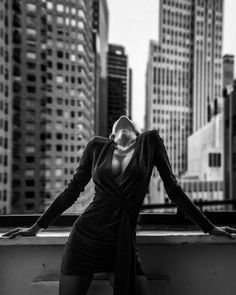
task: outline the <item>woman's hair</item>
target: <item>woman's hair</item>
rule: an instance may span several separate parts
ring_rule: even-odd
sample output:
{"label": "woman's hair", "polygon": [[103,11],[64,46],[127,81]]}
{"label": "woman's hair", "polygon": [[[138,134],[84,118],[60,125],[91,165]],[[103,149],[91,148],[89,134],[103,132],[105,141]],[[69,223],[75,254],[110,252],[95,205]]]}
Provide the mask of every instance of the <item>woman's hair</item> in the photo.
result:
{"label": "woman's hair", "polygon": [[[134,123],[130,118],[129,120],[131,121],[134,128],[135,133],[137,136],[141,134],[141,130],[140,129],[137,125],[138,124]],[[115,121],[114,125],[113,123],[112,131],[109,136],[109,139],[114,139],[115,137],[115,133],[114,131],[117,123],[119,119],[116,121]]]}

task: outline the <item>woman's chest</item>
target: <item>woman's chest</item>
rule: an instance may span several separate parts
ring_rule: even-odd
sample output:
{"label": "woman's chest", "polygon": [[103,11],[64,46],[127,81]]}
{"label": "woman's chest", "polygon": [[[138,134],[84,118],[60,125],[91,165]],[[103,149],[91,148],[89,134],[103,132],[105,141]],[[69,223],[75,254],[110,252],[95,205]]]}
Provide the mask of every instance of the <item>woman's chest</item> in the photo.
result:
{"label": "woman's chest", "polygon": [[120,154],[118,151],[114,150],[114,152],[112,156],[111,163],[111,171],[114,177],[115,176],[122,176],[132,158],[134,151],[134,149],[124,154]]}

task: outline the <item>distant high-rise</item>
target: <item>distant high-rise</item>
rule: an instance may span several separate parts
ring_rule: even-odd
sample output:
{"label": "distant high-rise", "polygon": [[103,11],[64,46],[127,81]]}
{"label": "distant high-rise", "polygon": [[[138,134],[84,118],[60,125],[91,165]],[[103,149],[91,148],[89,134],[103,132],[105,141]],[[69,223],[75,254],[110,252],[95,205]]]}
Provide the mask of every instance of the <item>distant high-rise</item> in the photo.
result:
{"label": "distant high-rise", "polygon": [[95,71],[96,75],[96,84],[95,117],[95,134],[102,136],[107,136],[108,131],[107,122],[107,91],[108,93],[107,69],[108,42],[109,14],[108,8],[106,0],[94,0],[94,28],[95,32],[94,34],[96,61],[96,67]]}
{"label": "distant high-rise", "polygon": [[[165,129],[162,129],[162,123],[164,123],[162,116],[164,104],[160,103],[160,101],[157,102],[157,96],[158,98],[157,89],[157,76],[158,58],[160,61],[160,47],[158,41],[151,40],[149,44],[149,52],[147,65],[146,72],[146,97],[145,108],[146,106],[145,115],[145,130],[154,129],[159,129],[163,134]],[[163,124],[163,128],[165,128],[165,124]],[[158,117],[157,115],[158,112]]]}
{"label": "distant high-rise", "polygon": [[125,52],[125,48],[120,45],[109,44],[108,61],[108,132],[107,136],[110,134],[114,121],[118,119],[120,115],[127,115],[128,113],[129,88],[128,83],[129,83],[128,70],[128,58]]}
{"label": "distant high-rise", "polygon": [[[13,70],[14,74],[13,91],[13,103],[15,107],[13,114],[14,121],[13,142],[13,212],[42,212],[62,190],[70,179],[77,166],[85,146],[94,133],[95,75],[94,33],[93,24],[93,0],[70,1],[59,1],[53,0],[28,2],[15,0],[11,14],[14,20],[13,39]],[[87,191],[90,185],[78,200],[77,209],[82,209],[91,201],[88,197]]]}
{"label": "distant high-rise", "polygon": [[223,56],[223,88],[225,88],[230,85],[233,86],[234,74],[234,55],[233,55],[228,54]]}
{"label": "distant high-rise", "polygon": [[[229,200],[236,199],[235,194],[236,196],[236,147],[235,143],[236,137],[236,80],[234,80],[234,55],[223,55],[223,67],[224,103],[224,199]],[[229,209],[232,208],[235,210],[235,206],[233,207],[229,206]]]}
{"label": "distant high-rise", "polygon": [[[234,80],[233,87],[225,90],[224,93],[224,198],[227,200],[236,200],[236,143],[235,145],[236,139],[236,80]],[[236,206],[234,205],[232,210],[236,210]]]}
{"label": "distant high-rise", "polygon": [[16,20],[11,18],[10,9],[11,11],[12,1],[1,1],[0,4],[0,214],[9,214],[11,207],[11,196],[12,198],[11,183],[12,179],[11,176],[12,154],[11,149],[12,151],[12,90],[11,83],[12,85],[11,54],[11,37],[12,23]]}
{"label": "distant high-rise", "polygon": [[222,94],[222,34],[223,12],[223,0],[211,0],[207,1],[203,0],[196,1],[192,0],[186,0],[182,1],[176,0],[160,0],[160,15],[158,56],[154,57],[157,61],[153,61],[149,56],[149,63],[156,63],[149,69],[153,68],[153,75],[149,74],[150,80],[152,76],[155,81],[146,83],[152,88],[147,90],[152,106],[149,110],[152,114],[148,119],[150,123],[146,123],[149,129],[157,126],[164,138],[174,172],[179,176],[187,170],[187,140],[188,136],[206,124],[210,119],[212,115],[212,106],[216,98]]}
{"label": "distant high-rise", "polygon": [[132,116],[132,105],[133,95],[133,91],[132,87],[133,87],[132,83],[133,79],[133,72],[131,68],[129,68],[129,72],[128,77],[129,81],[128,86],[128,105],[127,103],[128,109],[127,113],[128,117],[132,120],[133,119]]}

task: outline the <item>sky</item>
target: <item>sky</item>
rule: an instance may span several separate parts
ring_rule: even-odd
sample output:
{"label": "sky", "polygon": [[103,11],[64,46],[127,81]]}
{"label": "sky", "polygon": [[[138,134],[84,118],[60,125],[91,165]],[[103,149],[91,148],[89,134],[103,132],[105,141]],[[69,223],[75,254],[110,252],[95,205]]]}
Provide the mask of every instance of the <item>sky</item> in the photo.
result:
{"label": "sky", "polygon": [[[158,31],[159,33],[159,0],[107,0],[109,12],[109,43],[119,44],[124,46],[129,59],[129,65],[133,71],[133,87],[132,118],[140,128],[144,128],[145,100],[145,75],[148,56],[149,40],[153,39],[159,41]],[[223,37],[223,54],[227,53],[236,55],[236,0],[224,0],[224,14]]]}

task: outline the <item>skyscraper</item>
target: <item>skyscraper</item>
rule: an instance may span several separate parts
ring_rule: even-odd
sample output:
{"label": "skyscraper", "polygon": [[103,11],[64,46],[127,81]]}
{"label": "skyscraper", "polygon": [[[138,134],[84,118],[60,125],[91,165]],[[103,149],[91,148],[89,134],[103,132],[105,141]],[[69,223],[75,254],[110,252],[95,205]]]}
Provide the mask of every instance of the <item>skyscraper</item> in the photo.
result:
{"label": "skyscraper", "polygon": [[[203,126],[209,121],[212,114],[212,106],[215,99],[222,94],[222,58],[221,58],[222,46],[223,0],[217,0],[199,1],[189,0],[180,1],[176,0],[161,0],[160,3],[159,45],[158,50],[157,62],[153,69],[154,73],[154,84],[147,83],[153,88],[149,90],[149,100],[152,101],[152,112],[157,111],[148,119],[150,123],[146,123],[148,127],[158,126],[164,138],[174,172],[179,176],[187,170],[187,139],[190,134]],[[149,56],[149,64],[152,62]]]}
{"label": "skyscraper", "polygon": [[125,48],[121,45],[109,44],[108,61],[108,121],[108,132],[107,136],[110,134],[114,121],[118,119],[120,115],[127,115],[128,111],[129,91],[129,78],[128,61],[128,57],[125,52]]}
{"label": "skyscraper", "polygon": [[11,85],[12,81],[11,70],[11,40],[12,20],[10,12],[12,3],[9,1],[1,1],[0,4],[0,214],[5,214],[10,213],[11,204],[10,203],[12,193],[11,190],[11,175],[12,153],[11,154],[12,146],[12,100],[12,91]]}
{"label": "skyscraper", "polygon": [[96,79],[95,83],[96,87],[95,114],[95,135],[106,136],[107,134],[107,113],[108,85],[107,77],[108,45],[108,39],[109,17],[109,13],[107,4],[107,0],[94,0],[93,2],[94,14],[93,18],[94,24],[94,38],[96,66],[95,70],[96,72]]}
{"label": "skyscraper", "polygon": [[[13,87],[14,94],[13,101],[17,108],[14,112],[15,123],[14,121],[13,156],[14,160],[13,167],[13,193],[14,201],[13,212],[36,212],[43,211],[62,190],[71,177],[77,166],[84,148],[89,138],[94,134],[95,66],[93,28],[93,0],[46,1],[28,2],[15,0],[12,14],[15,18],[13,53],[14,82]],[[90,202],[87,192],[92,186],[88,186],[78,201],[78,209],[83,208]]]}
{"label": "skyscraper", "polygon": [[230,85],[233,86],[234,74],[234,55],[228,54],[227,54],[223,56],[223,88],[225,88]]}
{"label": "skyscraper", "polygon": [[[224,91],[224,198],[227,200],[236,200],[236,147],[235,143],[236,139],[236,81],[235,79],[233,85],[232,89],[228,88]],[[234,211],[236,207],[235,205],[232,207]]]}

